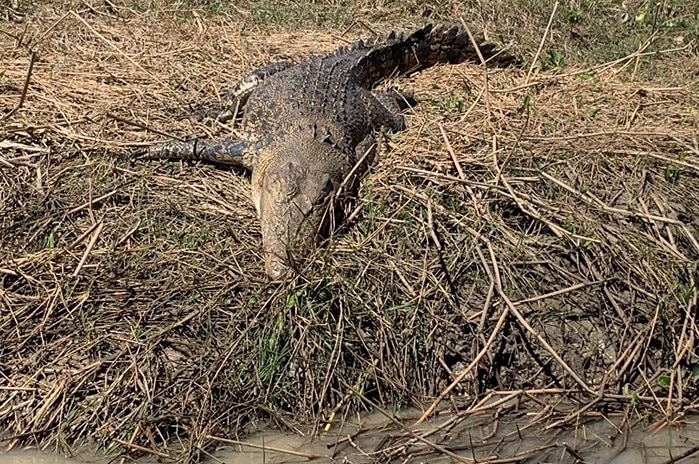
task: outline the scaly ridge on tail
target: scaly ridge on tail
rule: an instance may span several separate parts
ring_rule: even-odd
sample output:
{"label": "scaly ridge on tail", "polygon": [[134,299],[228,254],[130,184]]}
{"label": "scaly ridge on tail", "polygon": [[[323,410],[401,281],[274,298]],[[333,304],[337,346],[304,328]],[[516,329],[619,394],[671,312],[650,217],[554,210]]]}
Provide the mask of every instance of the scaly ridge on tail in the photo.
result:
{"label": "scaly ridge on tail", "polygon": [[[441,27],[434,27],[429,24],[407,36],[393,32],[388,36],[384,44],[373,47],[370,51],[360,58],[353,68],[355,78],[367,88],[371,88],[379,81],[387,77],[403,75],[421,70],[443,62],[453,64],[469,61],[479,62],[478,54],[465,30],[455,26],[445,30]],[[498,52],[494,44],[482,43],[478,47],[486,60]]]}

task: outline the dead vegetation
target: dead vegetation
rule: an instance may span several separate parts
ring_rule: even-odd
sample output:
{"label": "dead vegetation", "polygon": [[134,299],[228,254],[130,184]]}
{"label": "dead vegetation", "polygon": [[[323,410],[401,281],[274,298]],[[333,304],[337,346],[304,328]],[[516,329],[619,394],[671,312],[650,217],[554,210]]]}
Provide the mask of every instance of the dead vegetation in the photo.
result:
{"label": "dead vegetation", "polygon": [[[339,34],[244,29],[230,16],[150,14],[107,2],[104,7],[40,8],[15,21],[9,15],[0,35],[0,251],[0,436],[9,447],[33,444],[67,449],[90,440],[123,457],[146,454],[181,460],[202,458],[221,437],[240,437],[260,417],[292,429],[311,423],[319,432],[332,415],[338,428],[344,415],[366,408],[419,404],[458,408],[452,427],[471,414],[491,414],[494,419],[523,408],[540,413],[533,421],[551,428],[573,427],[602,414],[621,414],[628,422],[677,422],[697,407],[698,358],[696,317],[699,246],[699,96],[696,77],[699,61],[690,43],[659,52],[647,42],[631,55],[592,67],[488,70],[474,64],[434,68],[397,84],[414,90],[420,105],[408,115],[408,131],[391,137],[376,166],[363,182],[358,212],[344,232],[320,249],[302,276],[281,286],[267,283],[259,253],[260,238],[245,176],[210,166],[132,161],[130,149],[163,138],[138,126],[177,136],[235,133],[235,128],[195,125],[186,118],[190,107],[200,100],[215,105],[219,91],[271,56],[286,54],[296,58],[336,48]],[[441,455],[447,449],[403,431],[377,460],[397,458],[418,447]],[[642,72],[662,57],[663,81]],[[356,26],[345,37],[368,34]]]}

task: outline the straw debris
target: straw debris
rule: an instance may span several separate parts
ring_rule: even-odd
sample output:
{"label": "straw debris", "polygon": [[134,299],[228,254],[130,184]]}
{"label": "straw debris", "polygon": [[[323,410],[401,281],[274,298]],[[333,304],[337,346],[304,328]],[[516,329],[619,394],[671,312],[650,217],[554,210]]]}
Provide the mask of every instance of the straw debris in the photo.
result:
{"label": "straw debris", "polygon": [[[408,131],[390,136],[377,164],[362,184],[358,210],[346,227],[319,250],[301,277],[278,286],[267,283],[260,254],[260,235],[245,176],[207,165],[133,161],[131,149],[171,136],[235,134],[235,128],[193,123],[187,117],[193,107],[215,105],[222,89],[259,64],[283,53],[297,59],[336,48],[340,32],[278,32],[261,28],[244,29],[230,16],[153,14],[106,2],[105,6],[59,11],[46,6],[4,23],[0,40],[0,348],[0,436],[9,448],[33,444],[66,449],[93,441],[117,455],[199,460],[223,437],[238,438],[261,418],[292,429],[311,423],[319,433],[331,418],[375,407],[425,404],[424,422],[435,408],[456,407],[455,421],[474,413],[496,413],[503,397],[542,412],[536,419],[553,427],[575,426],[588,417],[613,412],[675,421],[697,407],[697,323],[699,236],[699,91],[683,70],[699,68],[696,53],[682,45],[663,54],[666,69],[679,69],[676,80],[657,81],[637,69],[658,56],[645,49],[610,63],[527,73],[527,69],[486,70],[476,64],[437,67],[394,84],[413,89],[420,105],[408,114]],[[376,459],[388,460],[417,447],[444,454],[406,431]],[[367,33],[355,27],[342,40]]]}

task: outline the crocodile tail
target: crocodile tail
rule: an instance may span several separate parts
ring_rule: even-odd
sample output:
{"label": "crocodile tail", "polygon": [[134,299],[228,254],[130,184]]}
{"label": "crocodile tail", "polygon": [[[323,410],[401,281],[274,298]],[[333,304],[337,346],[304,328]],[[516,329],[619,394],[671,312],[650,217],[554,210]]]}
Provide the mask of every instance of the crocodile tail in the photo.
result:
{"label": "crocodile tail", "polygon": [[[391,32],[384,43],[374,47],[359,59],[353,69],[356,74],[357,80],[369,88],[385,78],[403,75],[427,68],[439,63],[447,63],[454,64],[466,61],[479,62],[479,57],[466,31],[456,26],[445,30],[441,27],[434,27],[429,24],[407,36]],[[486,60],[499,52],[493,44],[484,43],[479,45],[480,52]]]}

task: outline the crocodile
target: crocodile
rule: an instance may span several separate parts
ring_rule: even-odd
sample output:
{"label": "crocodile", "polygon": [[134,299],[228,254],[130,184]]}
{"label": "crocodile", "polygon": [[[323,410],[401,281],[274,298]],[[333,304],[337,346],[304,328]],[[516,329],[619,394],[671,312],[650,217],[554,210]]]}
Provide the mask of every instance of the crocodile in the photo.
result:
{"label": "crocodile", "polygon": [[409,93],[392,90],[376,91],[376,87],[386,79],[410,74],[440,63],[457,63],[497,57],[499,53],[495,45],[470,39],[469,32],[458,26],[446,28],[429,24],[409,34],[392,32],[383,40],[368,44],[361,40],[327,55],[312,56],[298,63],[288,60],[271,63],[256,70],[233,87],[217,117],[224,121],[235,118],[242,109],[242,138],[208,139],[164,142],[147,148],[140,156],[151,159],[197,160],[235,166],[251,171],[252,199],[261,225],[262,247],[266,273],[272,280],[279,280],[293,270],[299,271],[301,263],[322,237],[327,237],[342,220],[357,191],[359,180],[374,160],[383,131],[398,132],[405,128],[403,111],[414,103]]}

